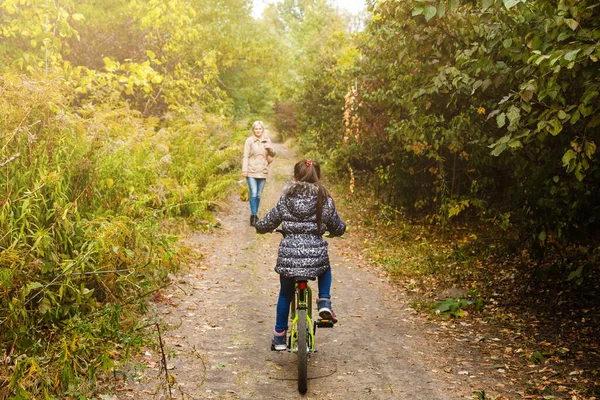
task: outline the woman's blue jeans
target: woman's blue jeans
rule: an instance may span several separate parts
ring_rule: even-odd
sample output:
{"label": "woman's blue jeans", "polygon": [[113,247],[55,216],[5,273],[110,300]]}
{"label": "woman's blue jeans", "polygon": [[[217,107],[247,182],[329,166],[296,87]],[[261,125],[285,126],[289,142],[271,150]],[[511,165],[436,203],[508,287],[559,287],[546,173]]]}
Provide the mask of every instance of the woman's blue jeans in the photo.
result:
{"label": "woman's blue jeans", "polygon": [[[280,275],[280,291],[276,309],[276,320],[275,329],[278,333],[288,329],[288,320],[290,309],[290,305],[295,293],[295,280],[292,278],[285,278]],[[318,277],[318,290],[319,288],[318,298],[331,298],[330,291],[332,280],[331,268],[329,268],[322,275]]]}
{"label": "woman's blue jeans", "polygon": [[266,183],[266,179],[262,178],[257,178],[247,177],[247,181],[249,189],[249,195],[251,214],[253,215],[257,215],[260,202],[260,197]]}

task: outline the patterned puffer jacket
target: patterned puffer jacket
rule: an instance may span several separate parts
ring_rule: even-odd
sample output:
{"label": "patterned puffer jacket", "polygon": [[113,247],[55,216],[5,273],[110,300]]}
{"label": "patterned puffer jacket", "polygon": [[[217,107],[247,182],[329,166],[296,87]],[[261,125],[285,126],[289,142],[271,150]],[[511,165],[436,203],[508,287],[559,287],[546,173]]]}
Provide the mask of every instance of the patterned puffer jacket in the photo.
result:
{"label": "patterned puffer jacket", "polygon": [[275,271],[285,277],[303,276],[310,277],[318,277],[329,268],[328,243],[322,236],[328,230],[332,236],[341,236],[345,231],[346,225],[337,214],[333,199],[329,198],[323,205],[321,231],[318,230],[316,219],[316,209],[318,188],[316,184],[304,182],[287,182],[283,193],[276,206],[255,223],[257,233],[266,233],[271,232],[280,225],[284,235],[279,247]]}

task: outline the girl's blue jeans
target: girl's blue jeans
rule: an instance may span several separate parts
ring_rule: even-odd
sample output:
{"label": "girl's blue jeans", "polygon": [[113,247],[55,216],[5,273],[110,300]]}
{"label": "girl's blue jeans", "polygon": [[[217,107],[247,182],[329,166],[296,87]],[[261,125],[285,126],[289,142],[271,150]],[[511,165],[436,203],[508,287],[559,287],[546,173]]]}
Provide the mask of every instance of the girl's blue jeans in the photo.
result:
{"label": "girl's blue jeans", "polygon": [[[288,320],[290,309],[290,305],[295,293],[295,282],[293,278],[285,278],[280,275],[280,291],[276,309],[276,320],[275,329],[278,333],[288,329]],[[328,268],[327,271],[318,277],[318,298],[331,298],[330,291],[332,280],[331,268]]]}
{"label": "girl's blue jeans", "polygon": [[266,179],[262,178],[257,178],[247,177],[247,181],[249,189],[249,194],[251,214],[256,216],[258,211],[260,201],[260,197],[266,183]]}

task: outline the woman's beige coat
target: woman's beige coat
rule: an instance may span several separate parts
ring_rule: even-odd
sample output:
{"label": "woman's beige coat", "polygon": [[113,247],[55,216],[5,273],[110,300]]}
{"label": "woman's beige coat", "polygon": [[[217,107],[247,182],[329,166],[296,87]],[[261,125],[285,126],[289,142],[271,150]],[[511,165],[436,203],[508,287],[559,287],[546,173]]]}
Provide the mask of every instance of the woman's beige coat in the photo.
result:
{"label": "woman's beige coat", "polygon": [[271,149],[268,153],[261,141],[265,139],[268,143],[272,143],[270,139],[263,135],[260,139],[253,135],[245,141],[243,158],[242,173],[247,173],[247,177],[258,178],[267,178],[268,174],[268,167],[267,154],[273,157],[275,156],[275,151]]}

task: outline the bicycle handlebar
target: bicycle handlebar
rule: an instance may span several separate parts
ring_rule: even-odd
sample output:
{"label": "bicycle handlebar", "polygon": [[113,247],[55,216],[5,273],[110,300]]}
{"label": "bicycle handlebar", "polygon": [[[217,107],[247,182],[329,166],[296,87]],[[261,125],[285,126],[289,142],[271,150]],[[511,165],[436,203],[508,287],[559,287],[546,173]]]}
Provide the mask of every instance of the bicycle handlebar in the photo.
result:
{"label": "bicycle handlebar", "polygon": [[[344,238],[342,234],[342,236],[335,236],[333,235],[329,232],[328,231],[326,235],[323,235],[328,238],[333,238],[335,237]],[[277,228],[272,232],[277,233],[279,233],[282,234],[285,238],[285,234],[281,228]],[[348,231],[348,227],[346,227],[346,232]]]}

